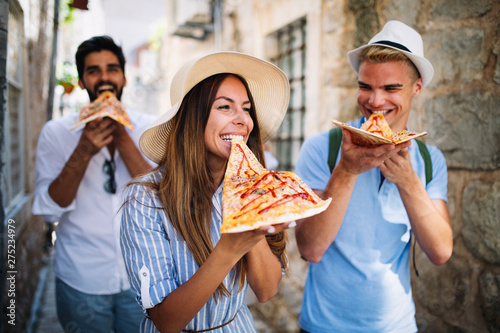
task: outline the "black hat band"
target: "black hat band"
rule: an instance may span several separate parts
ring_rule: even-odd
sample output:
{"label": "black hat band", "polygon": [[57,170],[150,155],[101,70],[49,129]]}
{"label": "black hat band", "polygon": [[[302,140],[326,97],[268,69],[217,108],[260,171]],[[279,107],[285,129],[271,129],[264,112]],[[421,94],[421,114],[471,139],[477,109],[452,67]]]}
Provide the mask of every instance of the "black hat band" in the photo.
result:
{"label": "black hat band", "polygon": [[371,44],[380,44],[390,46],[404,51],[412,53],[409,49],[402,45],[398,43],[382,40],[384,41],[378,41]]}

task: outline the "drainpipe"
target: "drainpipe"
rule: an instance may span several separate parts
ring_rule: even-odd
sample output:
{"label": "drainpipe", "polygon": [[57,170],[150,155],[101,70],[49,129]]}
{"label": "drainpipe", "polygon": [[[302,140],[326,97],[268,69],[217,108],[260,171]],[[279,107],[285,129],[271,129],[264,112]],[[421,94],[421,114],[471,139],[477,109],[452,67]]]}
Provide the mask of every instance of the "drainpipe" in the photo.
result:
{"label": "drainpipe", "polygon": [[54,99],[54,94],[56,83],[55,70],[56,72],[57,50],[58,39],[59,17],[59,0],[54,0],[53,29],[52,27],[53,32],[52,47],[50,62],[49,84],[48,88],[47,109],[47,121],[52,119],[53,115]]}
{"label": "drainpipe", "polygon": [[222,47],[222,0],[214,0],[213,24],[214,34],[214,47],[216,51],[220,51]]}

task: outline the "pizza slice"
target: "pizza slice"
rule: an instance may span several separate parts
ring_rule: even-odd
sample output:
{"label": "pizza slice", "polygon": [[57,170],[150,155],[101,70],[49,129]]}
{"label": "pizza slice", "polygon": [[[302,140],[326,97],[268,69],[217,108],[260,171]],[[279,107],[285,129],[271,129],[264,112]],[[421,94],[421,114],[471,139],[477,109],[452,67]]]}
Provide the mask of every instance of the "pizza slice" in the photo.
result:
{"label": "pizza slice", "polygon": [[373,113],[366,122],[362,124],[361,129],[379,136],[390,139],[393,133],[383,114],[377,114]]}
{"label": "pizza slice", "polygon": [[331,202],[331,198],[322,201],[294,172],[276,172],[265,169],[259,162],[256,157],[243,141],[233,139],[230,156],[224,180],[223,193],[223,223],[221,227],[221,233],[233,233],[256,229],[264,226],[287,222],[312,216],[323,212]]}
{"label": "pizza slice", "polygon": [[123,106],[113,93],[109,91],[105,91],[100,94],[98,98],[91,103],[81,109],[79,119],[70,129],[70,130],[74,129],[80,125],[82,125],[100,117],[109,117],[129,128],[133,130],[134,128]]}
{"label": "pizza slice", "polygon": [[371,147],[386,144],[398,144],[423,136],[427,134],[427,132],[422,132],[420,133],[403,130],[396,133],[393,133],[389,125],[382,114],[372,114],[366,122],[359,129],[342,122],[335,120],[331,120],[335,125],[346,130],[350,131],[352,142],[357,145],[367,147]]}
{"label": "pizza slice", "polygon": [[394,144],[399,144],[413,139],[419,137],[423,136],[427,134],[427,132],[418,133],[416,132],[412,132],[407,130],[403,130],[393,134],[391,138]]}

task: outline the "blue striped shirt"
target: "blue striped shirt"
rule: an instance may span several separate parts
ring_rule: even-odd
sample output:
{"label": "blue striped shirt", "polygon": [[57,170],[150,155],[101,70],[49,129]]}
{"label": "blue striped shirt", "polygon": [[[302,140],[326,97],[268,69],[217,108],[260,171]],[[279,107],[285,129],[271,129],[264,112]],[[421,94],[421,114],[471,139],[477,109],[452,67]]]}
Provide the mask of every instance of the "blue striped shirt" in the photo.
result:
{"label": "blue striped shirt", "polygon": [[[162,203],[158,196],[149,189],[138,183],[127,187],[120,236],[122,252],[132,288],[136,295],[138,302],[144,310],[151,308],[160,303],[176,288],[189,280],[199,268],[197,263],[185,242],[172,226],[162,207]],[[232,272],[222,281],[231,293],[229,297],[224,297],[216,302],[213,297],[206,303],[185,329],[192,330],[201,330],[216,327],[229,321],[236,315],[235,319],[229,324],[210,333],[249,332],[256,332],[252,317],[244,301],[248,285],[246,282],[242,291],[238,292],[238,285],[232,287]],[[212,199],[213,205],[211,230],[212,240],[214,247],[220,238],[220,226],[222,222],[222,184],[217,190]],[[145,317],[141,325],[141,332],[158,332],[152,321]],[[142,180],[151,181],[159,183],[162,175],[160,171],[145,176]]]}

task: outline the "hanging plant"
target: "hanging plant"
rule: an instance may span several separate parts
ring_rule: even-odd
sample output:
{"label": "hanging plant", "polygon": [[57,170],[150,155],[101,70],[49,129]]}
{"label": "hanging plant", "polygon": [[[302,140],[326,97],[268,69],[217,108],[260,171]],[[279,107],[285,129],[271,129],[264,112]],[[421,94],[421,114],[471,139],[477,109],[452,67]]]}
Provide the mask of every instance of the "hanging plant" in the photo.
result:
{"label": "hanging plant", "polygon": [[57,84],[63,86],[65,94],[69,94],[73,91],[76,86],[78,82],[78,77],[75,65],[68,62],[64,62],[64,63],[57,66],[56,71]]}
{"label": "hanging plant", "polygon": [[70,24],[74,22],[74,17],[73,13],[75,8],[71,7],[70,5],[72,2],[72,0],[63,0],[59,2],[59,12],[60,22],[64,24]]}

